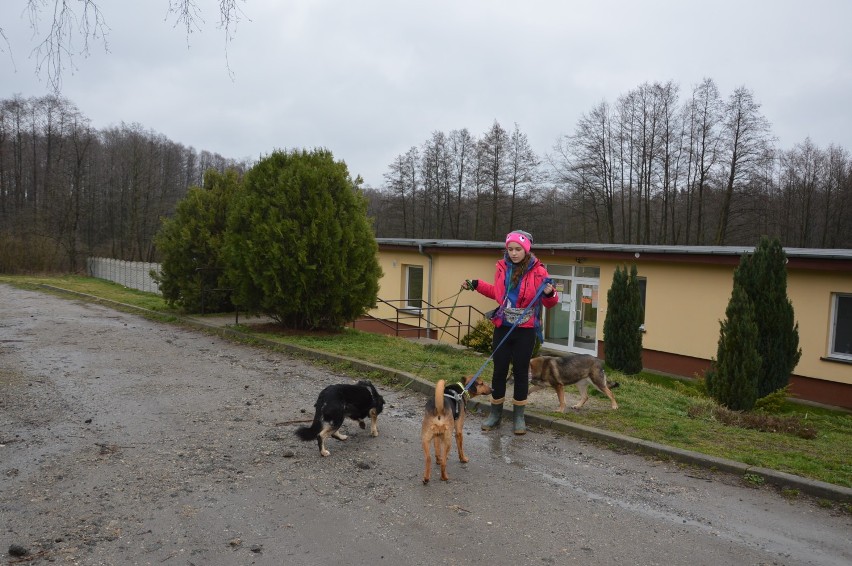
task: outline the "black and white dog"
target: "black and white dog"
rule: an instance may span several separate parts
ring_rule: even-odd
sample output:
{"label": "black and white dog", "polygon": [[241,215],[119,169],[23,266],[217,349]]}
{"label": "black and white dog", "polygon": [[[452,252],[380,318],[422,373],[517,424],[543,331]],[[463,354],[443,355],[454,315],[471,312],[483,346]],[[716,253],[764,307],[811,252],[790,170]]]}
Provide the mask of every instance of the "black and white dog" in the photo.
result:
{"label": "black and white dog", "polygon": [[338,432],[344,421],[347,417],[357,421],[362,429],[366,428],[364,420],[369,416],[371,421],[370,435],[376,437],[378,433],[376,423],[378,415],[382,412],[384,400],[370,381],[363,380],[353,384],[337,384],[328,386],[321,391],[315,404],[316,411],[311,425],[300,427],[296,430],[297,437],[305,441],[316,439],[322,456],[327,456],[331,453],[325,448],[325,439],[330,436],[340,440],[346,440],[347,436]]}

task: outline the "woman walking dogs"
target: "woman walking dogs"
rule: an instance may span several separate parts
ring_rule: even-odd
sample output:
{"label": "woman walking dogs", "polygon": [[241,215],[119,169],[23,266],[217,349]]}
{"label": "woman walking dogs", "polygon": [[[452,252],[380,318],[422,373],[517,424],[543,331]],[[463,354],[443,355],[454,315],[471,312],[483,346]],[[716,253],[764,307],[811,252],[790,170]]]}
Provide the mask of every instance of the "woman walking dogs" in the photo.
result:
{"label": "woman walking dogs", "polygon": [[[491,319],[495,327],[492,348],[496,348],[493,353],[492,397],[489,416],[482,426],[482,430],[490,430],[498,426],[501,421],[506,390],[506,385],[510,362],[513,369],[514,384],[513,407],[513,432],[520,435],[526,433],[524,414],[529,389],[528,370],[529,363],[541,325],[541,306],[549,308],[558,303],[558,297],[544,265],[530,251],[533,237],[527,232],[516,230],[508,234],[505,241],[506,251],[503,259],[497,262],[494,285],[482,280],[466,280],[461,288],[474,290],[487,297],[494,299],[499,305]],[[527,309],[537,298],[541,301]]]}

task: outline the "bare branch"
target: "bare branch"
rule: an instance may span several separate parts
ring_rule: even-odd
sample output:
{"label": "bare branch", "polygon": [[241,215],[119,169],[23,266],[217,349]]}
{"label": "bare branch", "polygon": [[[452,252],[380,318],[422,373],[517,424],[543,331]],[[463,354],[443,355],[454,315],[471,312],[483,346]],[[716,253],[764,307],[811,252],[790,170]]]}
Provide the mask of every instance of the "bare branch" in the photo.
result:
{"label": "bare branch", "polygon": [[[0,42],[0,52],[8,51],[10,60],[14,69],[17,73],[17,69],[12,51],[10,42],[5,34],[4,29],[0,26],[0,39],[2,39],[2,42]],[[6,44],[6,48],[2,48],[2,44]]]}
{"label": "bare branch", "polygon": [[220,8],[220,28],[224,29],[226,38],[226,42],[230,42],[233,38],[236,32],[237,25],[241,20],[241,16],[245,16],[244,12],[239,7],[236,0],[219,0]]}
{"label": "bare branch", "polygon": [[220,12],[220,20],[219,27],[225,31],[225,52],[226,66],[230,79],[234,81],[234,73],[230,65],[228,49],[228,45],[235,35],[236,31],[237,25],[245,14],[238,5],[237,0],[219,0]]}
{"label": "bare branch", "polygon": [[176,15],[176,24],[182,24],[186,31],[187,43],[189,46],[189,38],[193,31],[201,31],[204,20],[201,14],[201,11],[194,0],[169,0],[169,6],[168,13]]}
{"label": "bare branch", "polygon": [[[74,55],[89,56],[89,40],[101,40],[108,53],[107,35],[109,30],[101,11],[94,0],[77,0],[77,4],[82,4],[82,12],[79,16],[75,13],[73,3],[69,0],[55,0],[53,14],[48,32],[33,50],[37,60],[35,72],[40,73],[44,70],[47,74],[49,86],[57,93],[61,90],[62,73],[66,66],[74,68],[73,59]],[[39,35],[38,24],[47,0],[28,0],[27,8],[31,28],[35,36]],[[79,35],[82,40],[82,46],[78,51],[74,47],[74,38]]]}

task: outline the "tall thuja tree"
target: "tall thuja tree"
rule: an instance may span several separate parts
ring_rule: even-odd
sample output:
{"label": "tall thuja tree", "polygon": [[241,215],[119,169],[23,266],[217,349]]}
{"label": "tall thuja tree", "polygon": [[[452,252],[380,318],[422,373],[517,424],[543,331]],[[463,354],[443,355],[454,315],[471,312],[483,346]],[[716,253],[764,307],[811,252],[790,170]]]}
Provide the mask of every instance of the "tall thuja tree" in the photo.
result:
{"label": "tall thuja tree", "polygon": [[635,374],[641,372],[643,368],[642,352],[643,348],[642,338],[644,314],[638,275],[637,265],[632,265],[628,281],[628,302],[625,308],[629,314],[627,322],[628,329],[635,329],[635,331],[626,335],[629,339],[627,346],[627,365],[624,371],[629,374]]}
{"label": "tall thuja tree", "polygon": [[758,397],[758,378],[761,367],[761,360],[757,347],[758,327],[755,320],[755,309],[743,286],[735,280],[731,297],[726,312],[726,320],[721,322],[720,334],[716,357],[713,361],[713,368],[705,375],[708,393],[719,403],[733,410],[750,410],[754,405]]}
{"label": "tall thuja tree", "polygon": [[336,161],[328,150],[294,151],[277,151],[257,163],[246,175],[243,187],[230,210],[225,241],[228,275],[234,289],[234,302],[250,313],[264,313],[290,329],[332,329],[354,320],[376,304],[379,280],[381,272],[377,257],[378,248],[366,212],[366,201],[344,163]]}
{"label": "tall thuja tree", "polygon": [[222,174],[212,168],[205,173],[202,187],[191,187],[185,198],[178,203],[174,217],[164,220],[154,239],[157,250],[161,258],[161,269],[159,274],[152,274],[159,285],[160,292],[168,304],[179,306],[189,312],[211,311],[216,312],[233,310],[229,295],[221,293],[202,294],[202,289],[226,288],[222,249],[228,208],[234,194],[239,190],[240,182],[238,173],[231,169]]}
{"label": "tall thuja tree", "polygon": [[607,294],[607,313],[604,326],[605,359],[610,367],[628,374],[636,374],[642,370],[642,312],[640,288],[638,283],[637,268],[634,264],[628,273],[627,267],[616,266],[612,284]]}
{"label": "tall thuja tree", "polygon": [[758,380],[758,398],[763,397],[788,385],[790,376],[801,356],[799,344],[798,325],[795,320],[793,306],[787,295],[786,255],[779,240],[764,236],[752,255],[743,257],[734,275],[734,281],[742,286],[754,306],[756,324],[758,331],[756,346],[762,361],[761,370]]}

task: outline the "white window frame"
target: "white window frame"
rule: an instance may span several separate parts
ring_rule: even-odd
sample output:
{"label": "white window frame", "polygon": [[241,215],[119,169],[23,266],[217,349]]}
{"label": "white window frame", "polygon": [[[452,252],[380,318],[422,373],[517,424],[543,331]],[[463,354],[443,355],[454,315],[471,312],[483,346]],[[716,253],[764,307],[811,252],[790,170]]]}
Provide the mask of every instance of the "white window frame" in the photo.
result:
{"label": "white window frame", "polygon": [[[403,309],[408,312],[420,313],[422,308],[423,301],[424,269],[423,265],[405,265],[405,297]],[[412,272],[416,272],[419,271],[419,286],[420,296],[417,298],[413,292],[417,288],[412,286],[415,281]]]}
{"label": "white window frame", "polygon": [[[838,326],[841,322],[839,319],[840,315],[840,303],[842,298],[844,301],[844,314],[848,315],[849,309],[849,302],[852,302],[852,294],[848,293],[832,293],[831,298],[831,307],[830,330],[828,349],[828,356],[833,359],[846,360],[852,362],[852,344],[848,344],[844,345],[843,349],[838,348],[838,344],[836,343]],[[852,337],[852,319],[842,321],[844,335]]]}

